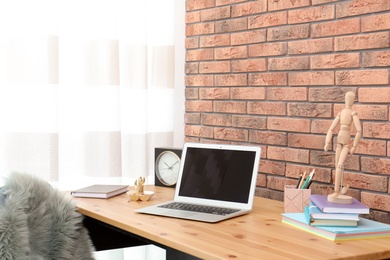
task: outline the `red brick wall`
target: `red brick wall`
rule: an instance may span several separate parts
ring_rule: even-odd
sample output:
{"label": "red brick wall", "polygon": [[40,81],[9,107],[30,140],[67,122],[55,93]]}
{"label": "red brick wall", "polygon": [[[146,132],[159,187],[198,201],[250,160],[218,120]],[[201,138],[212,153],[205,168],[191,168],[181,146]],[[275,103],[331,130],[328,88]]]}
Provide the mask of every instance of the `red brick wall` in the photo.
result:
{"label": "red brick wall", "polygon": [[363,137],[355,154],[349,157],[345,165],[344,181],[351,186],[349,194],[371,207],[371,217],[384,222],[389,222],[390,203],[390,187],[389,183],[390,169],[390,133],[389,112],[390,90],[389,79],[390,57],[390,0],[260,0],[256,1],[240,0],[186,0],[186,98],[185,131],[186,141],[258,145],[262,147],[262,157],[259,169],[257,195],[283,201],[283,187],[287,184],[295,184],[299,173],[316,168],[316,173],[312,187],[313,193],[328,194],[333,191],[334,151],[324,152],[325,134],[338,111],[344,107],[344,92],[351,91],[356,92],[356,101],[353,107],[358,113],[363,129]]}

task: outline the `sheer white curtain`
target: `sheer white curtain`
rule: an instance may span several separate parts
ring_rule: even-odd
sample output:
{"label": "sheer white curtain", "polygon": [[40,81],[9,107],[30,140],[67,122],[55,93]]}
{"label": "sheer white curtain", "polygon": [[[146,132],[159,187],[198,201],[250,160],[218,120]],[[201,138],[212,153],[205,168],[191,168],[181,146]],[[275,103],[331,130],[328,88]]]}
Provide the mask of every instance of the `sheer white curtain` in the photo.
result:
{"label": "sheer white curtain", "polygon": [[182,104],[178,104],[175,89],[175,23],[177,7],[174,0],[48,0],[20,1],[0,1],[0,178],[14,171],[28,172],[42,177],[63,189],[72,189],[96,182],[131,183],[139,176],[146,176],[148,183],[153,183],[154,146],[175,146],[174,139],[174,113],[182,108]]}

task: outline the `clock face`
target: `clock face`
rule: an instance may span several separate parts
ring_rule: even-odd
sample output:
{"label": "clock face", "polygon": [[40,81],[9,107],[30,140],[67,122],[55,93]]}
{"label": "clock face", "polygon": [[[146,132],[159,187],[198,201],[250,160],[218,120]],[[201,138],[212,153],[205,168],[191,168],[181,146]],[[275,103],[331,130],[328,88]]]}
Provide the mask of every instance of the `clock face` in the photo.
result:
{"label": "clock face", "polygon": [[156,164],[156,175],[158,179],[162,184],[167,186],[171,186],[175,185],[178,179],[178,177],[180,166],[180,159],[178,155],[171,151],[164,151],[157,157]]}

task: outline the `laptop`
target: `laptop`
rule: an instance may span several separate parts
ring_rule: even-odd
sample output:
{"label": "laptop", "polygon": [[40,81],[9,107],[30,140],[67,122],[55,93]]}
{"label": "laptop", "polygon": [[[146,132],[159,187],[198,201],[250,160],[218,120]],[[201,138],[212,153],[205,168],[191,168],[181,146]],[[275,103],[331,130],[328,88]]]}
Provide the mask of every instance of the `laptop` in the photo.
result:
{"label": "laptop", "polygon": [[183,148],[180,169],[174,197],[173,201],[146,207],[134,211],[141,213],[208,222],[217,222],[248,213],[252,210],[252,208],[260,158],[261,147],[195,143],[185,143]]}

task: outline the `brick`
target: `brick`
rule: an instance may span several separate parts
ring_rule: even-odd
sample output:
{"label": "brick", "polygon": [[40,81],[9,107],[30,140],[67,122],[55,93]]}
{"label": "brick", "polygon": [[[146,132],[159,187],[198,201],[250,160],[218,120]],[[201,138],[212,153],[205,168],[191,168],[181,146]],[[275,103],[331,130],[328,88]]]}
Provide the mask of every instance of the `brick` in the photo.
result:
{"label": "brick", "polygon": [[200,42],[199,44],[201,48],[214,47],[222,46],[226,46],[230,45],[230,35],[228,34],[219,34],[215,35],[210,35],[200,36]]}
{"label": "brick", "polygon": [[300,134],[290,133],[288,136],[288,146],[291,147],[301,148],[314,149],[323,149],[325,141],[325,140],[324,136],[309,134]]}
{"label": "brick", "polygon": [[284,175],[285,171],[285,167],[286,163],[282,162],[273,161],[267,160],[262,160],[261,166],[260,167],[262,171],[262,172],[270,174],[279,175]]}
{"label": "brick", "polygon": [[287,133],[276,132],[258,131],[250,131],[249,140],[249,142],[271,145],[279,145],[283,146],[287,145]]}
{"label": "brick", "polygon": [[251,86],[283,86],[287,85],[287,74],[283,72],[275,72],[273,73],[250,73],[248,77],[248,84]]}
{"label": "brick", "polygon": [[305,0],[287,1],[273,0],[269,0],[268,3],[268,11],[272,11],[286,9],[290,9],[299,7],[310,6],[311,4],[310,0]]}
{"label": "brick", "polygon": [[380,32],[376,33],[371,33],[358,35],[335,37],[335,51],[361,50],[367,49],[386,48],[390,47],[390,38],[388,32]]}
{"label": "brick", "polygon": [[216,6],[228,5],[241,2],[245,2],[248,0],[215,0],[216,4],[215,2]]}
{"label": "brick", "polygon": [[293,185],[295,184],[294,180],[292,180],[290,179],[277,177],[270,175],[268,176],[267,177],[267,188],[274,190],[277,190],[284,191],[284,187],[287,185]]}
{"label": "brick", "polygon": [[267,126],[269,130],[285,131],[292,132],[299,132],[306,133],[310,132],[310,121],[309,119],[289,118],[285,118],[269,117],[268,119]]}
{"label": "brick", "polygon": [[389,83],[389,73],[387,69],[381,69],[383,70],[378,69],[376,70],[367,70],[345,71],[336,71],[336,84],[339,85],[384,85]]}
{"label": "brick", "polygon": [[336,5],[336,17],[339,18],[351,16],[353,16],[365,14],[369,14],[383,11],[390,10],[390,2],[387,0],[369,0],[371,1],[363,0],[355,0],[353,1],[347,1],[337,4]]}
{"label": "brick", "polygon": [[254,114],[273,115],[286,115],[286,104],[281,103],[277,102],[248,102],[248,113],[250,114]]}
{"label": "brick", "polygon": [[232,6],[232,17],[249,16],[247,15],[255,14],[268,11],[267,10],[267,0],[260,0],[260,1],[237,4]]}
{"label": "brick", "polygon": [[320,88],[311,88],[309,89],[308,100],[312,102],[340,102],[344,103],[345,97],[345,93],[349,91],[352,91],[356,93],[356,89],[352,88],[329,87],[322,87]]}
{"label": "brick", "polygon": [[279,160],[287,162],[308,163],[309,163],[309,152],[308,150],[300,149],[296,149],[281,147],[268,147],[267,158],[270,159]]}
{"label": "brick", "polygon": [[199,38],[197,37],[190,37],[185,39],[185,47],[187,50],[190,49],[199,48]]}
{"label": "brick", "polygon": [[310,153],[310,164],[312,165],[316,165],[325,167],[329,167],[332,169],[334,169],[335,165],[334,161],[334,157],[335,157],[333,152],[328,152],[313,150],[311,150]]}
{"label": "brick", "polygon": [[287,44],[285,43],[280,42],[276,43],[263,43],[250,45],[248,50],[249,54],[249,57],[259,57],[276,56],[283,55],[287,53]]}
{"label": "brick", "polygon": [[201,9],[213,7],[215,6],[215,0],[187,0],[186,3],[186,10],[188,11]]}
{"label": "brick", "polygon": [[287,23],[287,12],[283,11],[283,12],[268,13],[254,16],[252,17],[248,17],[248,28],[251,29],[262,28],[266,28],[274,26],[286,25]]}
{"label": "brick", "polygon": [[198,49],[194,50],[187,50],[186,53],[186,61],[193,61],[206,60],[210,60],[214,59],[214,50],[212,49]]}
{"label": "brick", "polygon": [[371,155],[378,156],[386,156],[386,141],[382,140],[361,139],[359,142],[355,152],[357,154]]}
{"label": "brick", "polygon": [[221,7],[217,8],[202,10],[200,12],[200,17],[201,21],[207,21],[224,19],[232,17],[230,15],[230,7],[228,6],[224,6],[226,7]]}
{"label": "brick", "polygon": [[249,87],[244,87],[240,88],[231,88],[231,98],[235,100],[264,100],[265,98],[265,88],[257,87],[253,88]]}
{"label": "brick", "polygon": [[213,110],[213,105],[212,101],[187,101],[186,100],[185,105],[186,112],[212,112]]}
{"label": "brick", "polygon": [[188,99],[198,99],[199,97],[199,92],[198,88],[186,88],[185,91],[185,98]]}
{"label": "brick", "polygon": [[363,55],[363,59],[362,63],[363,67],[389,67],[390,65],[390,51],[376,51],[374,52],[364,52]]}
{"label": "brick", "polygon": [[243,142],[248,141],[248,130],[236,129],[224,128],[220,128],[216,127],[215,129],[214,127],[214,137],[217,139],[225,140],[238,141]]}
{"label": "brick", "polygon": [[211,127],[202,126],[190,125],[186,125],[185,128],[185,135],[188,136],[198,137],[207,138],[212,138],[214,137],[213,132],[213,128]]}
{"label": "brick", "polygon": [[388,141],[387,144],[387,156],[390,156],[390,141]]}
{"label": "brick", "polygon": [[319,120],[315,119],[317,120],[312,120],[311,125],[311,133],[324,134],[326,134],[331,125],[333,120]]}
{"label": "brick", "polygon": [[344,173],[343,183],[350,185],[350,187],[354,188],[383,192],[387,192],[387,186],[388,182],[387,177],[383,176],[374,176],[369,174],[355,173],[354,173],[346,171]]}
{"label": "brick", "polygon": [[389,212],[390,210],[390,195],[388,194],[382,194],[366,192],[362,192],[361,195],[361,202],[366,205],[371,209],[376,209]]}
{"label": "brick", "polygon": [[[258,190],[260,186],[265,187],[266,185],[266,175],[264,174],[258,174],[258,176],[256,182],[256,187],[257,187],[255,191],[255,196],[259,196],[257,195],[258,193],[259,195]],[[264,162],[262,161],[261,160],[260,165]]]}
{"label": "brick", "polygon": [[359,88],[358,91],[359,102],[370,103],[384,103],[388,104],[390,99],[390,87],[362,87],[364,88]]}
{"label": "brick", "polygon": [[219,60],[224,59],[238,59],[247,58],[248,56],[248,50],[247,46],[237,46],[235,47],[224,47],[215,49],[215,59]]}
{"label": "brick", "polygon": [[230,90],[227,88],[202,88],[200,89],[199,90],[199,98],[202,99],[217,99],[215,100],[222,99],[229,99],[230,94]]}
{"label": "brick", "polygon": [[360,54],[358,53],[350,53],[346,54],[337,54],[321,55],[311,56],[310,59],[310,68],[315,70],[320,69],[326,69],[349,68],[355,68],[360,67]]}
{"label": "brick", "polygon": [[232,125],[232,117],[231,115],[223,114],[202,114],[201,117],[201,123],[202,125],[215,126],[222,126],[231,127]]}
{"label": "brick", "polygon": [[230,74],[228,75],[216,75],[215,78],[215,85],[218,86],[247,86],[248,84],[247,74]]}
{"label": "brick", "polygon": [[309,25],[305,24],[301,25],[296,25],[281,27],[273,28],[269,28],[268,31],[267,37],[267,41],[277,41],[288,40],[299,39],[308,38],[309,36]]}
{"label": "brick", "polygon": [[373,173],[377,174],[390,175],[390,159],[386,158],[378,158],[366,157],[362,157],[361,160],[362,167],[361,170],[368,173]]}
{"label": "brick", "polygon": [[[243,128],[258,129],[266,129],[266,119],[265,117],[253,116],[237,115],[233,115],[232,118],[232,126],[235,127]],[[250,135],[252,134],[250,133],[249,133]],[[254,131],[249,131],[252,132]]]}
{"label": "brick", "polygon": [[358,18],[351,18],[353,19],[340,20],[313,24],[311,25],[311,29],[312,37],[315,38],[340,35],[351,34],[360,32],[360,19]]}
{"label": "brick", "polygon": [[231,113],[240,114],[245,114],[247,109],[247,105],[246,102],[234,101],[215,101],[214,104],[215,108],[215,112]]}
{"label": "brick", "polygon": [[330,117],[331,115],[332,108],[331,104],[306,103],[288,103],[287,106],[287,114],[288,116],[299,117]]}
{"label": "brick", "polygon": [[214,84],[213,76],[209,75],[187,75],[185,78],[185,82],[186,86],[213,86]]}
{"label": "brick", "polygon": [[330,5],[326,5],[322,6],[318,6],[307,8],[297,9],[288,11],[288,23],[290,24],[305,23],[319,21],[334,19],[335,14],[334,9],[334,7]]}
{"label": "brick", "polygon": [[185,113],[185,123],[188,124],[200,124],[201,120],[201,118],[200,113]]}
{"label": "brick", "polygon": [[363,137],[368,138],[373,138],[390,139],[390,124],[388,123],[383,123],[367,122],[363,122]]}
{"label": "brick", "polygon": [[266,41],[266,31],[265,29],[263,30],[253,30],[235,33],[230,34],[231,40],[231,44],[234,45],[239,45],[255,43],[264,42]]}
{"label": "brick", "polygon": [[303,87],[293,87],[295,88],[287,87],[289,88],[281,87],[267,87],[267,99],[270,100],[291,100],[302,101],[306,100],[307,94],[307,88]]}
{"label": "brick", "polygon": [[213,62],[200,62],[199,65],[199,72],[203,74],[212,73],[226,73],[231,71],[230,62],[228,61],[217,61]]}
{"label": "brick", "polygon": [[186,21],[185,19],[186,24],[200,22],[200,12],[198,11],[194,11],[192,12],[187,12],[185,17]]}
{"label": "brick", "polygon": [[205,23],[201,23],[191,24],[186,25],[186,36],[191,36],[203,34],[211,34],[215,32],[214,22],[206,22]]}
{"label": "brick", "polygon": [[215,31],[216,33],[233,32],[239,31],[246,30],[248,29],[248,25],[247,18],[238,18],[234,19],[218,21],[215,22]]}
{"label": "brick", "polygon": [[[379,120],[388,121],[389,118],[388,107],[387,105],[364,105],[356,104],[354,105],[353,105],[352,109],[356,111],[360,120],[373,120],[377,121]],[[345,107],[344,104],[336,104],[334,108],[335,114],[342,110]]]}
{"label": "brick", "polygon": [[362,17],[362,31],[365,32],[375,31],[384,30],[389,30],[390,28],[390,13],[385,13],[383,14],[373,14],[369,16]]}
{"label": "brick", "polygon": [[199,72],[199,63],[197,62],[190,62],[185,64],[185,73],[188,74],[198,74]]}
{"label": "brick", "polygon": [[288,54],[308,54],[324,52],[332,52],[333,50],[333,40],[330,38],[324,38],[322,39],[317,39],[293,41],[288,42]]}
{"label": "brick", "polygon": [[309,69],[310,65],[309,64],[309,57],[301,56],[295,56],[293,57],[273,58],[268,58],[268,70],[272,71],[283,70],[290,70],[288,71],[295,70],[305,70]]}
{"label": "brick", "polygon": [[313,85],[317,86],[326,85],[334,85],[335,80],[333,71],[308,71],[306,72],[292,72],[288,74],[288,79],[289,85],[294,86],[311,86]]}
{"label": "brick", "polygon": [[312,5],[318,5],[322,4],[335,2],[339,2],[341,0],[312,0]]}
{"label": "brick", "polygon": [[232,68],[232,72],[250,72],[265,71],[266,69],[266,59],[249,59],[247,60],[233,60],[231,63]]}

